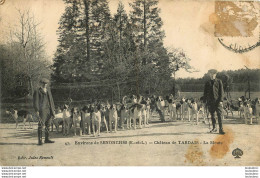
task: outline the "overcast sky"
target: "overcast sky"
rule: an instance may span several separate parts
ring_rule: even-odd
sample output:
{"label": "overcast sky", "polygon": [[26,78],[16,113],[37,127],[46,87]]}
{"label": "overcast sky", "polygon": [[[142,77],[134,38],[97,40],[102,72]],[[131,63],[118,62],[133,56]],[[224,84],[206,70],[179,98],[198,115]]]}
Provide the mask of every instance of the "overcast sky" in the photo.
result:
{"label": "overcast sky", "polygon": [[[160,15],[164,23],[163,28],[167,37],[164,40],[165,47],[169,47],[182,48],[191,59],[190,64],[200,71],[195,73],[189,73],[182,71],[177,72],[177,77],[202,77],[207,70],[214,68],[220,70],[233,70],[243,68],[245,64],[250,68],[260,68],[260,47],[259,47],[252,51],[242,54],[236,54],[222,47],[214,35],[214,25],[209,20],[210,15],[214,13],[215,7],[213,1],[209,2],[203,1],[187,1],[159,0],[159,6],[161,10]],[[46,43],[46,49],[51,61],[58,45],[57,39],[58,37],[56,33],[58,26],[59,19],[64,11],[65,6],[62,0],[7,0],[4,4],[0,6],[0,43],[6,36],[10,28],[13,28],[17,21],[16,19],[18,15],[16,9],[26,9],[30,8],[41,23],[41,28],[44,39]],[[118,0],[110,0],[109,4],[112,15],[116,12]],[[244,38],[242,41],[250,44],[255,42],[258,38],[253,37],[249,38]],[[129,12],[129,0],[121,0],[125,6],[126,11]],[[260,34],[256,30],[255,34]]]}

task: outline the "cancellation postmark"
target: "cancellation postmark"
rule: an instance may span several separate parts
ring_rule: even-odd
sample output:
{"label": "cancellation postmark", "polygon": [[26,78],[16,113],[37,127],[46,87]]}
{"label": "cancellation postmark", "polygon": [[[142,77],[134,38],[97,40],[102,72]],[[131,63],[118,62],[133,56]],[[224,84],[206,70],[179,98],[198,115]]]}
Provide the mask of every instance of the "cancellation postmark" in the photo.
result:
{"label": "cancellation postmark", "polygon": [[0,5],[4,4],[5,2],[5,0],[0,0]]}
{"label": "cancellation postmark", "polygon": [[214,34],[218,39],[222,46],[231,51],[238,53],[242,53],[250,51],[259,46],[259,4],[258,2],[248,1],[250,2],[246,2],[238,1],[240,2],[228,1],[215,1],[215,12],[210,17],[211,22],[215,25],[215,30]]}

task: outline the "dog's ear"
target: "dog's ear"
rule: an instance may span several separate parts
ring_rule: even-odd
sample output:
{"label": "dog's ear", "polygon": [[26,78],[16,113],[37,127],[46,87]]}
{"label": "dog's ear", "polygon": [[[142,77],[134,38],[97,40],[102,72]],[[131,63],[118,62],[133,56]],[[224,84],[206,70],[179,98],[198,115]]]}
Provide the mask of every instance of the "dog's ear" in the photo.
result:
{"label": "dog's ear", "polygon": [[85,112],[89,110],[89,107],[88,106],[84,106],[84,110]]}
{"label": "dog's ear", "polygon": [[64,104],[64,108],[62,109],[68,109],[68,105],[66,104]]}
{"label": "dog's ear", "polygon": [[141,103],[143,97],[140,95],[139,94],[139,98],[138,103]]}
{"label": "dog's ear", "polygon": [[96,108],[98,109],[96,110],[100,110],[101,109],[101,105],[99,103]]}

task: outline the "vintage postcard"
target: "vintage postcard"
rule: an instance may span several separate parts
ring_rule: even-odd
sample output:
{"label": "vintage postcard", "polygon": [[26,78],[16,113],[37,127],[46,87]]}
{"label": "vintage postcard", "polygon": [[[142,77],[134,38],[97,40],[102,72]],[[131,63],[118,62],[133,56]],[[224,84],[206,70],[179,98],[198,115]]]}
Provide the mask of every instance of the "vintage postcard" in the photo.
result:
{"label": "vintage postcard", "polygon": [[0,0],[0,65],[1,71],[0,159],[0,166],[260,166],[260,48],[259,1],[140,0]]}

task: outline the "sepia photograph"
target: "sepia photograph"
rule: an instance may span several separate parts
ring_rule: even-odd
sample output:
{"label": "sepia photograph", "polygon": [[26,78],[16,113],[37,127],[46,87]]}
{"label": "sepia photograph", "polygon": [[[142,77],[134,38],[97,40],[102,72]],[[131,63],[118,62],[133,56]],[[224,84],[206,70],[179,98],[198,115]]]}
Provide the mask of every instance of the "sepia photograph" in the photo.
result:
{"label": "sepia photograph", "polygon": [[260,166],[260,47],[260,1],[220,1],[178,0],[0,0],[0,123],[0,166]]}

